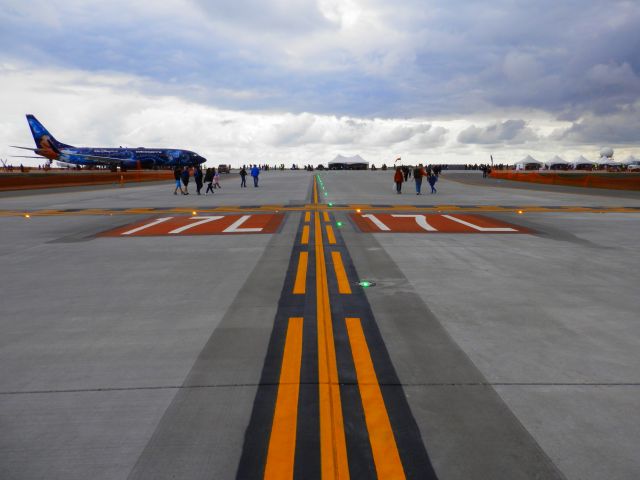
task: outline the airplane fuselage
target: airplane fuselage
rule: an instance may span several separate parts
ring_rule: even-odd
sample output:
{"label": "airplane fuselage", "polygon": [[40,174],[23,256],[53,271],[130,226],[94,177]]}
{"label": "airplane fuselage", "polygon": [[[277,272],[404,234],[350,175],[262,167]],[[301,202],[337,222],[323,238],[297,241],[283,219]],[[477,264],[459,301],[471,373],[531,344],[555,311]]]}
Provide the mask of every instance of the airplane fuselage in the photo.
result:
{"label": "airplane fuselage", "polygon": [[[118,163],[126,167],[131,168],[139,166],[143,168],[177,166],[195,166],[203,163],[207,160],[194,152],[180,149],[148,148],[115,148],[93,147],[60,148],[59,154],[53,160],[80,165],[94,165]],[[106,162],[101,162],[97,157],[104,157],[110,160]]]}

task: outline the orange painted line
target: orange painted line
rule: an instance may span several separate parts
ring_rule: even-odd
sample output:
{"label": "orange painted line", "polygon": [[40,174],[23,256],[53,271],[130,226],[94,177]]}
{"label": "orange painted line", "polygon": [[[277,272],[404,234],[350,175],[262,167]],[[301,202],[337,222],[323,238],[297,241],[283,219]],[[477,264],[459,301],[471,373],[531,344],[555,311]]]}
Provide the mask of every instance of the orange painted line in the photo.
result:
{"label": "orange painted line", "polygon": [[318,204],[318,200],[317,183],[315,175],[313,178],[313,201],[314,205],[317,205]]}
{"label": "orange painted line", "polygon": [[300,252],[296,276],[293,290],[293,294],[304,294],[306,291],[306,281],[308,261],[308,252]]}
{"label": "orange painted line", "polygon": [[332,251],[331,253],[333,261],[334,268],[337,280],[339,293],[344,294],[350,294],[352,293],[342,259],[341,252]]}
{"label": "orange painted line", "polygon": [[322,480],[349,479],[349,470],[341,402],[338,373],[328,288],[326,266],[319,212],[314,215],[315,233],[316,288],[317,302],[318,360],[319,388],[320,432],[321,475]]}
{"label": "orange painted line", "polygon": [[309,211],[305,212],[304,221],[306,222],[310,222],[311,217],[311,213],[312,212]]}
{"label": "orange painted line", "polygon": [[398,451],[394,435],[382,395],[361,323],[360,318],[345,318],[346,324],[354,362],[369,438],[377,474],[377,478],[384,479],[405,479],[405,474]]}
{"label": "orange painted line", "polygon": [[309,227],[308,225],[304,225],[303,227],[301,239],[301,244],[306,245],[308,244],[309,238]]}
{"label": "orange painted line", "polygon": [[326,212],[323,212],[323,218],[325,222],[329,222],[330,220],[328,212],[324,211]]}
{"label": "orange painted line", "polygon": [[333,228],[331,225],[326,225],[326,228],[327,236],[329,244],[333,244],[332,245],[336,244],[336,240]]}
{"label": "orange painted line", "polygon": [[289,321],[286,338],[277,396],[267,456],[264,479],[293,479],[296,441],[297,421],[303,334],[303,318],[293,316]]}

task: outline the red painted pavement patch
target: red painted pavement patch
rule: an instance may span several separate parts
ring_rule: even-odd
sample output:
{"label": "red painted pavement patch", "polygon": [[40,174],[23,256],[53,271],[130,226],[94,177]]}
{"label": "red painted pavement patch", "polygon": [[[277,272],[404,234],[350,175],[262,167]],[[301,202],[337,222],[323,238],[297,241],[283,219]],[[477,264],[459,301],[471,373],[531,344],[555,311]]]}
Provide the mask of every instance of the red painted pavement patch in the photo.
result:
{"label": "red painted pavement patch", "polygon": [[229,215],[166,216],[148,219],[101,233],[97,236],[121,237],[142,236],[208,235],[266,234],[276,232],[283,219],[283,214],[232,214]]}
{"label": "red painted pavement patch", "polygon": [[479,215],[417,214],[399,213],[395,214],[383,213],[373,214],[351,214],[351,218],[362,232],[375,233],[478,233],[502,234],[531,233],[528,229]]}

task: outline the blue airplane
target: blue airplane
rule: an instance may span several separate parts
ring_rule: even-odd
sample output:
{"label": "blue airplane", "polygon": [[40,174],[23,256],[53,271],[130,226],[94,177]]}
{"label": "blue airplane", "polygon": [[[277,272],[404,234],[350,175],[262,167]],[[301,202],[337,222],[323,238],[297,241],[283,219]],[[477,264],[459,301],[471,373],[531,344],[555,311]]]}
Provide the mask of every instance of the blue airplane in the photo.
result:
{"label": "blue airplane", "polygon": [[11,147],[32,151],[41,157],[23,157],[27,158],[39,158],[44,157],[48,159],[50,164],[54,160],[65,164],[91,166],[105,166],[131,168],[145,168],[183,166],[194,166],[206,162],[205,158],[192,151],[180,149],[146,148],[142,147],[134,148],[112,148],[76,147],[59,142],[49,132],[34,116],[29,113],[26,117],[37,148],[15,146]]}

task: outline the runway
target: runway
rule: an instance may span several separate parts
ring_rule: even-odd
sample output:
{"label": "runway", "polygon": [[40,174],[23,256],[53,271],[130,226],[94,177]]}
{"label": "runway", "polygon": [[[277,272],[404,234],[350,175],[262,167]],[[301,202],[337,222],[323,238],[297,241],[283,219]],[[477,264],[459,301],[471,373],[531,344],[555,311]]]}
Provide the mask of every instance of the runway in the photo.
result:
{"label": "runway", "polygon": [[236,175],[222,176],[223,188],[211,196],[174,196],[172,183],[70,191],[22,192],[0,198],[0,241],[3,277],[2,314],[0,321],[0,478],[212,479],[235,478],[634,479],[640,477],[640,352],[638,235],[640,231],[640,195],[559,187],[541,190],[484,181],[476,171],[441,176],[437,195],[416,195],[411,181],[398,196],[392,189],[392,172],[262,172],[259,188],[241,189]]}

